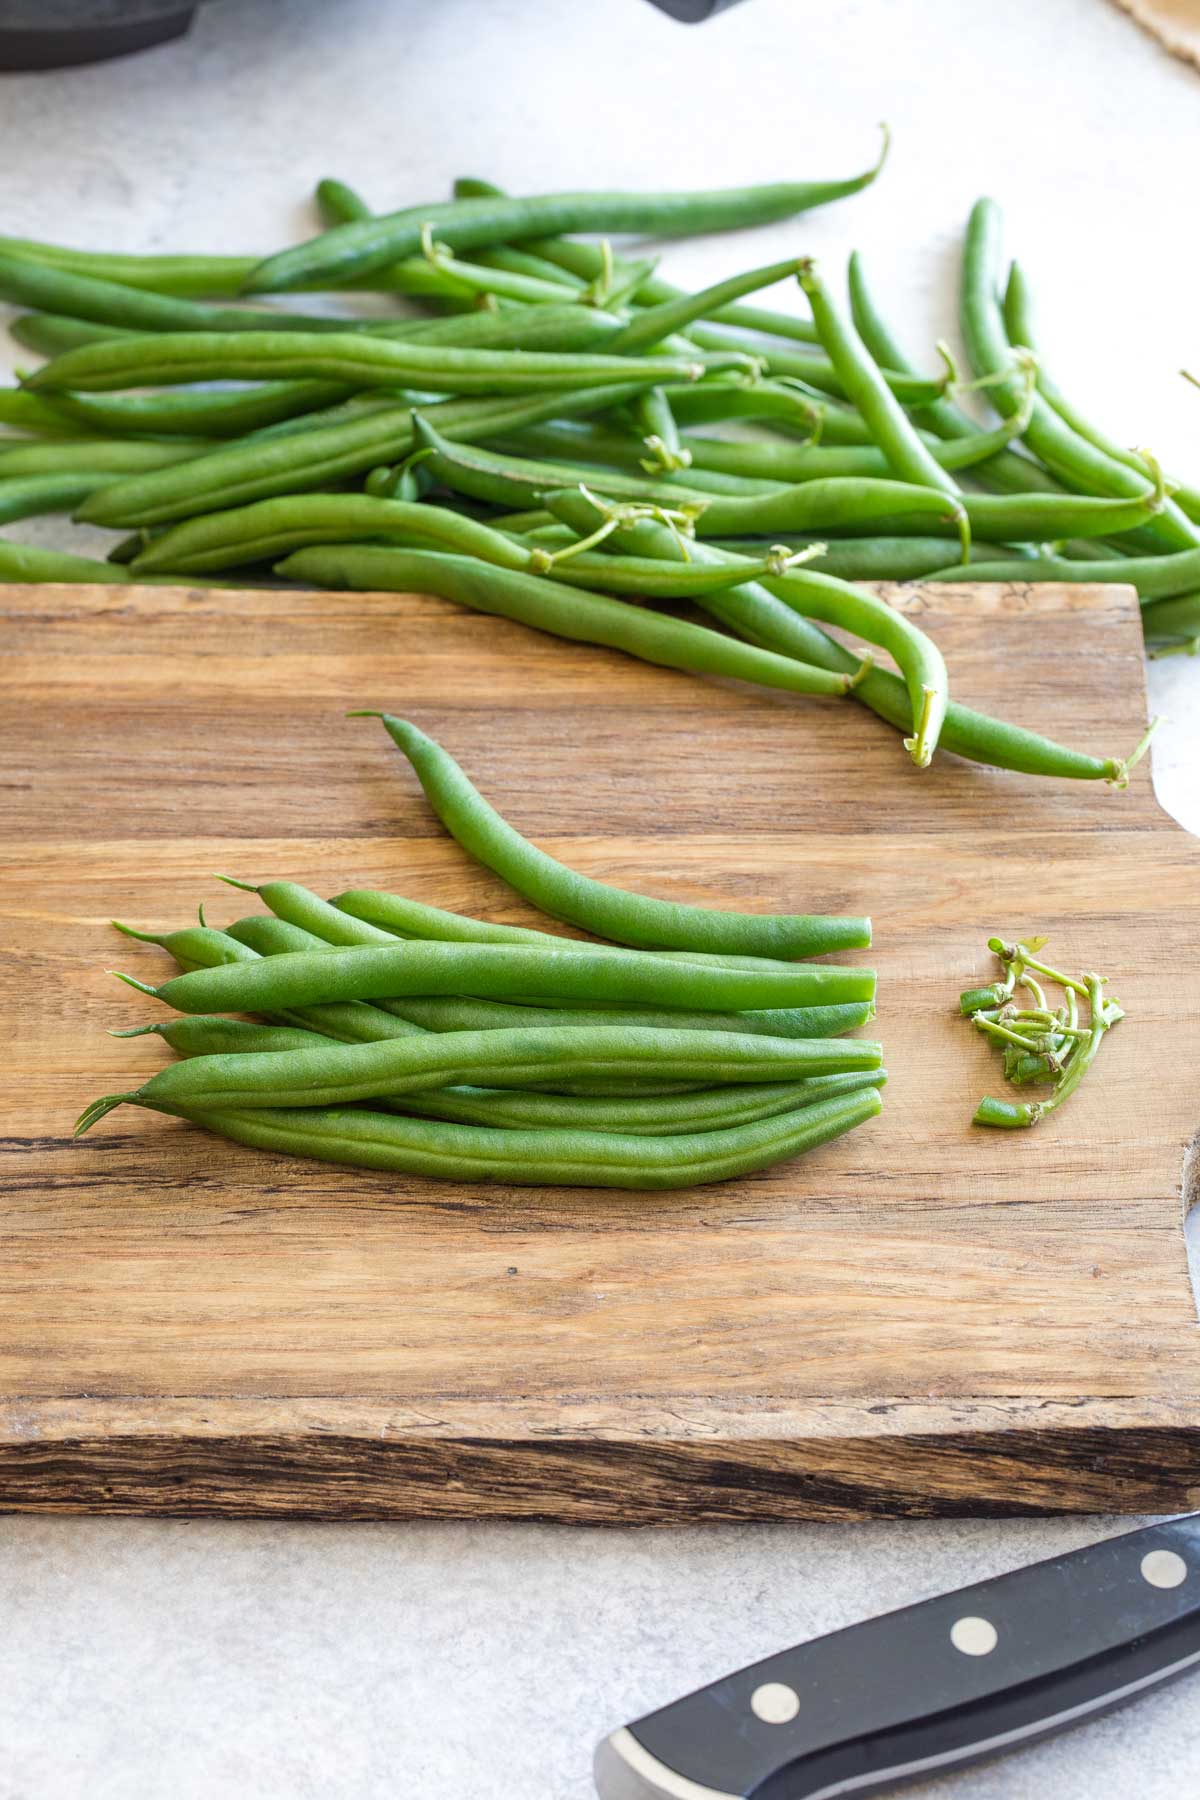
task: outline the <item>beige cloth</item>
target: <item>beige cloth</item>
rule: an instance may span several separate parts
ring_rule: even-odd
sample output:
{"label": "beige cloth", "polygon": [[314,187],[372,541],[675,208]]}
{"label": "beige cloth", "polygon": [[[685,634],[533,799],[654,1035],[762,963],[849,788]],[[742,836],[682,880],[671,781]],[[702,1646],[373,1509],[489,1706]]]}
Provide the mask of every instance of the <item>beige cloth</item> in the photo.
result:
{"label": "beige cloth", "polygon": [[1172,53],[1200,68],[1200,0],[1115,0],[1117,4],[1153,35]]}

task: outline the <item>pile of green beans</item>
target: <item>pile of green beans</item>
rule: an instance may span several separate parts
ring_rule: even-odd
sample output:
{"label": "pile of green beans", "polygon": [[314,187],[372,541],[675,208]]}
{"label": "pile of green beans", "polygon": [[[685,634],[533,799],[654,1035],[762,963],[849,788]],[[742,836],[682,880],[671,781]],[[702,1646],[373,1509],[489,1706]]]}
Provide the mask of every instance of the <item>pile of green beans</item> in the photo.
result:
{"label": "pile of green beans", "polygon": [[[1136,756],[1071,746],[957,705],[943,656],[917,619],[857,583],[920,580],[1118,581],[1137,587],[1151,653],[1200,647],[1200,494],[1167,481],[1150,455],[1117,447],[1064,399],[1031,346],[1029,282],[1015,265],[1002,288],[998,211],[985,200],[972,213],[963,256],[962,324],[973,382],[998,419],[985,424],[957,407],[958,372],[922,373],[895,341],[856,255],[844,306],[826,272],[802,255],[747,269],[692,294],[662,279],[656,265],[586,233],[684,235],[773,222],[857,192],[875,178],[883,159],[859,176],[694,194],[573,193],[516,198],[477,178],[458,182],[453,198],[378,215],[344,182],[319,184],[320,236],[266,258],[111,256],[0,238],[0,297],[23,309],[13,334],[46,360],[0,397],[0,525],[55,511],[121,533],[106,564],[0,539],[0,580],[291,582],[402,595],[415,590],[667,667],[828,700],[854,699],[898,731],[918,768],[942,748],[973,761],[1037,775],[1125,784]],[[755,295],[791,281],[809,316],[759,305]],[[288,310],[273,295],[325,290],[326,299]],[[386,297],[387,315],[360,310],[363,288]]]}
{"label": "pile of green beans", "polygon": [[122,1037],[160,1036],[180,1057],[135,1089],[94,1100],[76,1123],[80,1135],[122,1102],[181,1117],[243,1144],[357,1166],[474,1181],[663,1189],[750,1173],[839,1137],[879,1113],[885,1076],[879,1044],[847,1035],[874,1017],[875,976],[872,970],[806,959],[870,945],[867,918],[730,912],[655,899],[587,878],[538,850],[488,804],[448,753],[410,723],[387,716],[385,726],[414,768],[436,813],[462,846],[548,912],[609,940],[604,942],[478,920],[378,889],[350,889],[330,901],[288,880],[228,884],[255,893],[269,910],[215,930],[205,921],[170,932],[119,931],[165,948],[181,972],[154,986],[126,974],[119,979],[173,1008],[176,1016],[113,1034]]}

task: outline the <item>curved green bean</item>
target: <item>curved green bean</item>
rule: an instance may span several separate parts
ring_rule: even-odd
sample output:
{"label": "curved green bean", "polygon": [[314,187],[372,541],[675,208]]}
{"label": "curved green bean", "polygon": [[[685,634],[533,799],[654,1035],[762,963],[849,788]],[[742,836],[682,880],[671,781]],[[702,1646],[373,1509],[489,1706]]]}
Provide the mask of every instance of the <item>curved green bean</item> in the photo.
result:
{"label": "curved green bean", "polygon": [[[901,667],[915,723],[912,735],[904,741],[918,767],[927,767],[935,750],[948,703],[948,677],[945,662],[935,644],[903,615],[877,596],[828,575],[814,574],[804,567],[763,578],[761,588],[808,619],[822,619],[886,649]],[[547,495],[547,505],[569,525],[604,512],[601,504],[579,492]],[[648,520],[636,528],[659,553],[674,560],[685,552],[674,534]],[[725,563],[736,581],[751,565],[734,553],[696,544],[688,547],[688,554],[704,561]],[[818,662],[823,661],[821,636],[805,633]],[[728,606],[730,595],[723,593],[715,605]],[[754,616],[747,620],[752,635],[758,636]],[[710,610],[716,610],[713,601],[702,600]],[[750,596],[755,615],[762,612]],[[624,540],[628,548],[634,541],[630,535]],[[591,514],[581,508],[581,501],[591,508]],[[800,654],[798,645],[787,653]]]}
{"label": "curved green bean", "polygon": [[[1020,772],[1067,779],[1105,780],[1122,787],[1129,779],[1125,764],[1119,759],[1103,759],[1072,750],[1045,737],[949,701],[940,737],[940,747],[973,761]],[[755,584],[701,602],[714,613],[735,595],[743,600],[740,618],[731,611],[727,615],[731,627],[750,640],[828,668],[849,671],[854,655],[847,648]],[[904,681],[886,669],[861,670],[852,690],[853,696],[898,730],[912,731],[915,713]],[[684,550],[672,532],[647,520],[615,533],[606,541],[613,548],[679,558]],[[585,506],[582,514],[565,515],[586,531],[594,513],[579,494],[571,497],[572,507]],[[714,546],[692,544],[687,552],[695,557],[713,553]]]}
{"label": "curved green bean", "polygon": [[880,164],[850,179],[674,194],[572,193],[513,199],[487,197],[408,209],[337,226],[314,239],[265,259],[243,283],[246,293],[287,291],[319,280],[338,282],[369,274],[417,251],[428,228],[455,251],[574,231],[638,233],[651,236],[716,231],[780,220],[861,190],[876,177]]}
{"label": "curved green bean", "polygon": [[[410,722],[381,714],[388,735],[410,762],[435,813],[463,848],[548,914],[615,941],[636,946],[784,958],[806,957],[870,945],[870,921],[865,919],[795,914],[748,914],[665,901],[619,889],[576,872],[532,845],[485,800],[450,754]],[[870,992],[826,996],[835,1001],[871,999]]]}
{"label": "curved green bean", "polygon": [[[689,1134],[661,1139],[603,1133],[516,1131],[407,1118],[360,1109],[256,1109],[240,1114],[196,1114],[195,1122],[247,1146],[387,1172],[526,1185],[570,1185],[665,1190],[752,1172],[827,1143],[877,1115],[883,1107],[877,1090],[871,1089],[731,1130]],[[78,1125],[81,1132],[126,1097],[120,1095],[88,1109]]]}
{"label": "curved green bean", "polygon": [[[879,364],[899,371],[914,372],[909,359],[893,337],[871,294],[858,252],[851,253],[848,274],[852,318],[868,350]],[[999,451],[983,465],[975,466],[975,477],[990,488],[1019,493],[1036,491],[1061,492],[1063,487],[1040,464],[1011,450]],[[914,415],[914,423],[925,426],[943,440],[974,436],[978,431],[977,422],[946,397],[924,404]],[[1026,391],[1026,406],[1032,410],[1032,396]]]}
{"label": "curved green bean", "polygon": [[659,666],[741,680],[788,692],[841,697],[854,678],[834,676],[728,639],[704,627],[639,608],[633,604],[562,583],[544,575],[529,575],[449,554],[366,545],[329,545],[295,552],[274,568],[283,578],[338,589],[433,594],[470,609],[503,616],[563,638],[606,646]]}
{"label": "curved green bean", "polygon": [[[999,210],[991,200],[982,199],[972,209],[964,247],[960,301],[962,333],[975,375],[990,378],[989,397],[1000,412],[1013,411],[1020,401],[1012,378],[1005,375],[1012,355],[998,293],[1001,226]],[[1055,475],[1086,494],[1141,498],[1145,491],[1144,478],[1084,440],[1038,394],[1024,435],[1025,441]],[[1169,500],[1152,526],[1157,539],[1171,549],[1190,548],[1200,543],[1200,533]]]}

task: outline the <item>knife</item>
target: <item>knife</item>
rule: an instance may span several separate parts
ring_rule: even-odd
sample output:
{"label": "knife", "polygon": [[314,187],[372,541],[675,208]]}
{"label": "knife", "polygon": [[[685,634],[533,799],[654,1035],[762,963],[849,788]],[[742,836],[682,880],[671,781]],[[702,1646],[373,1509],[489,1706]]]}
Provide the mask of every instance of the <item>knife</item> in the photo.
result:
{"label": "knife", "polygon": [[834,1632],[754,1663],[611,1734],[596,1750],[595,1781],[602,1800],[817,1800],[862,1794],[1001,1753],[1088,1719],[1200,1665],[1200,1517],[1197,1513],[1117,1537]]}

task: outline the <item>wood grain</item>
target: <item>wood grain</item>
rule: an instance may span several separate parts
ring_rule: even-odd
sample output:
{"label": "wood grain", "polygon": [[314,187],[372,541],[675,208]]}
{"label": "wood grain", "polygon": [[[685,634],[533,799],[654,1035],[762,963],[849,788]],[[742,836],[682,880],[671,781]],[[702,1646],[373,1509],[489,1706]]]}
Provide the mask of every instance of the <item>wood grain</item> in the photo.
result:
{"label": "wood grain", "polygon": [[[1145,771],[1125,795],[1090,784],[1044,783],[943,758],[923,775],[906,763],[893,733],[853,705],[774,696],[668,673],[417,597],[8,587],[0,711],[0,998],[11,1047],[0,1224],[0,1507],[346,1516],[478,1515],[628,1521],[1014,1510],[1167,1510],[1200,1503],[1200,1341],[1181,1234],[1183,1155],[1200,1118],[1197,846],[1157,809]],[[449,746],[515,824],[578,868],[661,895],[734,906],[873,912],[890,1085],[883,1119],[801,1162],[736,1183],[666,1195],[452,1186],[285,1161],[227,1146],[181,1124],[126,1111],[74,1145],[69,1123],[85,1101],[156,1067],[160,1046],[103,1035],[154,1012],[105,973],[115,964],[154,980],[163,954],[114,938],[110,916],[163,928],[187,922],[202,897],[215,923],[245,911],[209,875],[289,876],[325,890],[366,883],[519,923],[536,917],[447,840],[379,727],[342,716],[356,704],[408,712]],[[947,653],[957,696],[1106,755],[1127,750],[1141,731],[1144,704],[1136,607],[1124,590],[941,587],[891,596],[930,627]],[[1130,1015],[1105,1047],[1101,1070],[1062,1114],[1028,1135],[971,1130],[973,1101],[997,1078],[988,1050],[952,1012],[958,989],[988,973],[987,934],[1046,931],[1063,962],[1108,970]]]}

